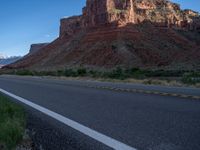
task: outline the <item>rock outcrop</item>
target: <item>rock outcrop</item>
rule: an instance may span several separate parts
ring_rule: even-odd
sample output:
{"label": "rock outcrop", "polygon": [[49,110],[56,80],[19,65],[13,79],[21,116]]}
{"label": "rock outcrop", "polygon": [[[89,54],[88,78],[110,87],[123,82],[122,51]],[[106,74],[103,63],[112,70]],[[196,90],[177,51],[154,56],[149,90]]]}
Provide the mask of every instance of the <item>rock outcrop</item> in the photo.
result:
{"label": "rock outcrop", "polygon": [[62,38],[64,34],[70,35],[83,28],[102,26],[125,26],[130,23],[135,24],[139,24],[145,21],[149,21],[159,27],[174,28],[178,29],[197,30],[199,27],[199,14],[196,12],[188,9],[183,11],[178,4],[165,0],[100,0],[102,1],[96,0],[87,0],[87,5],[83,9],[83,16],[78,16],[67,18],[61,19],[61,27],[60,34]]}
{"label": "rock outcrop", "polygon": [[60,37],[72,36],[74,34],[78,31],[82,29],[83,28],[82,17],[83,16],[72,16],[74,17],[65,18],[61,19],[60,24]]}
{"label": "rock outcrop", "polygon": [[32,44],[29,51],[29,54],[32,54],[36,52],[49,44],[50,43],[40,43],[36,44]]}
{"label": "rock outcrop", "polygon": [[198,32],[200,33],[200,17],[198,16],[199,17],[194,17],[193,20],[192,25],[193,27],[192,28]]}
{"label": "rock outcrop", "polygon": [[120,23],[124,24],[129,23],[134,23],[134,9],[133,0],[101,0],[103,1],[95,0],[88,0],[85,8],[83,8],[83,18],[84,26],[89,27],[97,26],[114,23],[115,24]]}
{"label": "rock outcrop", "polygon": [[87,0],[86,7],[83,8],[83,14],[79,16],[75,16],[61,19],[60,32],[59,38],[31,55],[21,60],[14,64],[7,66],[7,68],[15,68],[48,69],[48,70],[82,65],[81,66],[110,68],[118,66],[129,67],[157,68],[168,69],[200,69],[200,17],[197,12],[190,10],[181,10],[178,4],[165,0]]}

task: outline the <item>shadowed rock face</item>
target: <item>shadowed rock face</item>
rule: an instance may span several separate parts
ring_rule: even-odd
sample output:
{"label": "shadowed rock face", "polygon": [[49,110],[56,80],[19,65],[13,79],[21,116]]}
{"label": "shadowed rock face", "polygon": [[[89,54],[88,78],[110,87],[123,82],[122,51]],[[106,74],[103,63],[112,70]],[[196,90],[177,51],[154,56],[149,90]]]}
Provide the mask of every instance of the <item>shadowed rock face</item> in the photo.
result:
{"label": "shadowed rock face", "polygon": [[119,65],[125,67],[161,68],[164,69],[200,69],[200,18],[198,13],[191,10],[181,10],[179,5],[166,0],[87,0],[86,7],[83,8],[83,14],[79,16],[75,16],[61,19],[60,32],[59,38],[46,46],[43,47],[32,55],[28,56],[14,64],[8,66],[6,67],[10,68],[52,69],[75,66],[83,66],[109,68],[115,67]]}
{"label": "shadowed rock face", "polygon": [[75,16],[68,18],[64,18],[60,20],[60,37],[71,36],[83,28],[82,17],[83,16]]}
{"label": "shadowed rock face", "polygon": [[29,49],[29,54],[32,54],[36,52],[45,46],[46,46],[50,43],[41,43],[37,44],[32,44],[30,50]]}

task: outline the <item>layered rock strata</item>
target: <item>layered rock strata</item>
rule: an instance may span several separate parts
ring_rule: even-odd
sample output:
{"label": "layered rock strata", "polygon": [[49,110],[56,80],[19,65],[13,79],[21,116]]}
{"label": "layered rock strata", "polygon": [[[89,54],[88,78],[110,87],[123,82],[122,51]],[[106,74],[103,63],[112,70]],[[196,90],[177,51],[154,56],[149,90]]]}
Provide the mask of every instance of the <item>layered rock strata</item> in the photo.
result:
{"label": "layered rock strata", "polygon": [[68,18],[61,19],[60,36],[61,38],[64,35],[69,35],[73,34],[78,30],[85,28],[103,26],[119,26],[117,27],[125,26],[128,24],[139,24],[145,21],[148,21],[155,24],[155,26],[160,27],[172,28],[190,30],[199,30],[200,26],[199,24],[200,20],[199,15],[197,12],[187,9],[188,10],[182,10],[178,4],[169,1],[163,0],[87,0],[87,5],[83,9],[83,14],[80,16],[76,16]]}

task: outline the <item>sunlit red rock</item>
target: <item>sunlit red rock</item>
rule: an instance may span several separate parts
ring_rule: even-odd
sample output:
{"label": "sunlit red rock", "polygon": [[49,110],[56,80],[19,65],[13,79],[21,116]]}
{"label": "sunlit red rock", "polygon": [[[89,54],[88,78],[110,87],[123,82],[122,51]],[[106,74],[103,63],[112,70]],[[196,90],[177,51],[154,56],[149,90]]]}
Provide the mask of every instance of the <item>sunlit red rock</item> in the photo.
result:
{"label": "sunlit red rock", "polygon": [[62,69],[67,67],[80,66],[107,68],[112,68],[117,66],[130,67],[173,69],[200,69],[200,18],[197,12],[190,10],[181,10],[179,5],[166,0],[87,0],[86,7],[84,7],[82,15],[65,18],[61,19],[60,32],[60,37],[32,55],[25,58],[18,62],[6,67],[11,68],[20,68],[43,69],[54,70],[60,68]]}

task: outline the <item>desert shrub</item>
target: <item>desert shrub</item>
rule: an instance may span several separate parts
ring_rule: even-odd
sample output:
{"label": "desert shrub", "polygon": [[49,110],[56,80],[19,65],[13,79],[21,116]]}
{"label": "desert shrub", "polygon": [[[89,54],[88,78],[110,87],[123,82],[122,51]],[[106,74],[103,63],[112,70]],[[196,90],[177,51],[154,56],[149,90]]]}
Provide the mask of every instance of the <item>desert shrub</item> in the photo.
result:
{"label": "desert shrub", "polygon": [[185,73],[182,78],[182,82],[186,84],[195,84],[200,83],[200,72],[192,72],[188,73]]}
{"label": "desert shrub", "polygon": [[34,75],[37,76],[44,76],[45,72],[39,71],[33,71]]}
{"label": "desert shrub", "polygon": [[77,75],[80,76],[85,76],[87,74],[87,70],[84,68],[78,68],[77,71]]}
{"label": "desert shrub", "polygon": [[117,68],[112,70],[113,71],[107,71],[102,74],[102,77],[107,78],[115,79],[119,79],[123,80],[123,79],[127,78],[127,76],[122,68],[118,67]]}
{"label": "desert shrub", "polygon": [[123,80],[128,78],[141,79],[150,78],[169,77],[180,77],[182,78],[182,82],[186,83],[191,84],[199,83],[200,78],[199,80],[200,73],[182,70],[146,70],[138,68],[130,68],[126,69],[119,67],[117,67],[114,69],[102,71],[94,70],[88,70],[85,68],[82,67],[78,68],[67,68],[63,70],[62,69],[55,71],[41,71],[21,70],[14,70],[8,73],[8,74],[12,74],[26,76],[24,75],[37,76],[61,76],[72,77],[76,77],[80,76],[81,77],[86,76],[90,76],[96,78],[103,78],[118,79]]}
{"label": "desert shrub", "polygon": [[57,72],[57,76],[64,76],[65,72],[64,70],[58,70]]}
{"label": "desert shrub", "polygon": [[88,75],[95,78],[97,77],[101,77],[102,76],[102,72],[94,70],[90,70],[89,72],[88,70]]}
{"label": "desert shrub", "polygon": [[111,49],[115,51],[117,48],[117,46],[115,45],[110,46],[113,48]]}
{"label": "desert shrub", "polygon": [[146,70],[145,73],[146,76],[149,77],[181,77],[184,73],[186,71],[180,70]]}
{"label": "desert shrub", "polygon": [[28,70],[17,70],[16,72],[15,70],[15,75],[19,75],[24,76],[28,75],[33,76],[34,74],[32,71]]}
{"label": "desert shrub", "polygon": [[77,72],[72,69],[65,69],[64,74],[66,77],[77,77],[78,76]]}
{"label": "desert shrub", "polygon": [[130,69],[126,69],[125,72],[126,76],[130,78],[142,79],[145,78],[145,72],[144,71],[139,69],[140,68],[132,68]]}
{"label": "desert shrub", "polygon": [[57,76],[57,72],[55,71],[44,71],[40,72],[41,76]]}

